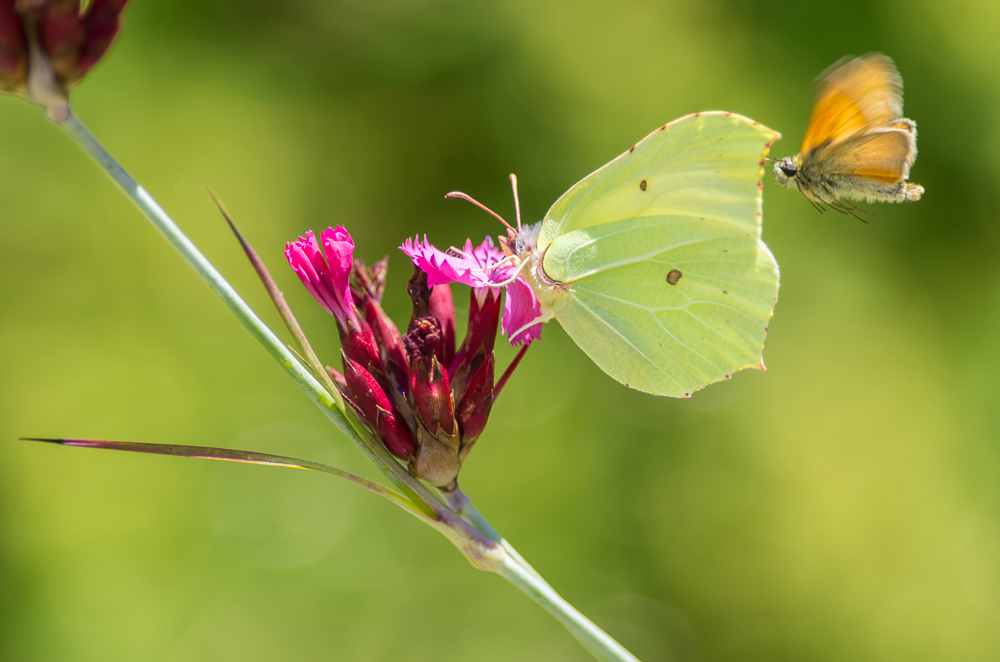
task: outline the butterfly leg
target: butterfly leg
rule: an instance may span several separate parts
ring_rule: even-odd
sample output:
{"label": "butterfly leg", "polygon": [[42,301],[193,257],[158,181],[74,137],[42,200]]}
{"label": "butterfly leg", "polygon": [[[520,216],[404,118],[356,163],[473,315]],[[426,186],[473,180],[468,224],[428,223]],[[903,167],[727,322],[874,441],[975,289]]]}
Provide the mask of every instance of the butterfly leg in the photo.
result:
{"label": "butterfly leg", "polygon": [[503,281],[491,284],[491,286],[497,287],[506,286],[513,283],[518,277],[520,273],[524,268],[530,261],[530,258],[524,258],[511,277]]}
{"label": "butterfly leg", "polygon": [[852,204],[843,199],[837,199],[834,203],[829,206],[839,212],[853,217],[867,224],[869,222],[855,213],[855,210],[864,212]]}

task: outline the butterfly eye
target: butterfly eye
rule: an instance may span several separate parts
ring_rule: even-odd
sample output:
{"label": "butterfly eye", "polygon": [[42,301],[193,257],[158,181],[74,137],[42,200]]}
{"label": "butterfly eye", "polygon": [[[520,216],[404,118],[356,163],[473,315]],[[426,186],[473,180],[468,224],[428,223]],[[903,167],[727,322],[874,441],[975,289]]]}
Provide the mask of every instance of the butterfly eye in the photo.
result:
{"label": "butterfly eye", "polygon": [[790,178],[796,176],[797,170],[797,166],[792,163],[784,163],[780,165],[780,168],[785,175]]}

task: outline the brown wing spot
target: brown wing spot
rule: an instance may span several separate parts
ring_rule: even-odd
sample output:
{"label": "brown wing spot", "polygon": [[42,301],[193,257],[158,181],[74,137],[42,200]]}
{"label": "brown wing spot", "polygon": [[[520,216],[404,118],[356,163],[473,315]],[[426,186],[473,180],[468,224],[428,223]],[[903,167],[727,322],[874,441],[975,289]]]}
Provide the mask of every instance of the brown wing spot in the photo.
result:
{"label": "brown wing spot", "polygon": [[629,149],[629,153],[632,153],[635,148],[635,145],[634,145]]}
{"label": "brown wing spot", "polygon": [[682,272],[676,269],[673,269],[667,274],[666,279],[667,283],[672,286],[675,286],[682,276]]}
{"label": "brown wing spot", "polygon": [[647,182],[644,178],[639,184],[639,186],[642,191],[646,191],[647,189]]}

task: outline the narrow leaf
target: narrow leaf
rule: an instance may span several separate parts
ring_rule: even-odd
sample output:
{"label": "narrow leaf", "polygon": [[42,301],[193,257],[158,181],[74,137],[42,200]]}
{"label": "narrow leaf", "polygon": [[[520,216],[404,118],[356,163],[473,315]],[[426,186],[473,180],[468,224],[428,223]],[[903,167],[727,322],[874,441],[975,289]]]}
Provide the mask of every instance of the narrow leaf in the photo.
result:
{"label": "narrow leaf", "polygon": [[413,503],[403,495],[381,484],[354,473],[320,463],[284,456],[233,449],[181,445],[82,439],[23,438],[19,440],[44,442],[73,447],[101,449],[216,460],[304,469],[335,476],[356,484],[382,496],[422,519],[426,517],[423,513],[416,509]]}
{"label": "narrow leaf", "polygon": [[243,237],[236,227],[224,205],[214,192],[209,187],[208,191],[239,242],[278,311],[297,344],[301,353],[307,359],[303,362],[309,366],[314,374],[335,398],[343,411],[343,404],[341,396],[308,341],[304,333],[278,287],[255,251]]}

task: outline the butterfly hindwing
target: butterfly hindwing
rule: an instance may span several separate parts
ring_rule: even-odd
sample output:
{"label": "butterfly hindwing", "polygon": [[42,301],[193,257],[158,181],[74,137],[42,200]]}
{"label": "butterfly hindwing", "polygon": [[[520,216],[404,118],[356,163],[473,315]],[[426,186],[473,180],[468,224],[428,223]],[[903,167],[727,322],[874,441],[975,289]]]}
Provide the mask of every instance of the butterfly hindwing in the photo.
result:
{"label": "butterfly hindwing", "polygon": [[906,179],[909,173],[909,169],[916,157],[915,138],[915,128],[908,126],[903,128],[891,128],[870,131],[822,151],[817,161],[823,172],[835,174],[850,175],[874,180],[888,184],[892,184]]}
{"label": "butterfly hindwing", "polygon": [[611,376],[635,389],[680,398],[744,368],[758,366],[778,287],[778,267],[763,243],[726,221],[678,216],[657,216],[625,220],[573,232],[555,241],[548,251],[556,259],[565,250],[568,258],[552,261],[569,269],[554,269],[550,275],[572,279],[567,294],[556,301],[555,314],[563,327],[595,362]]}

